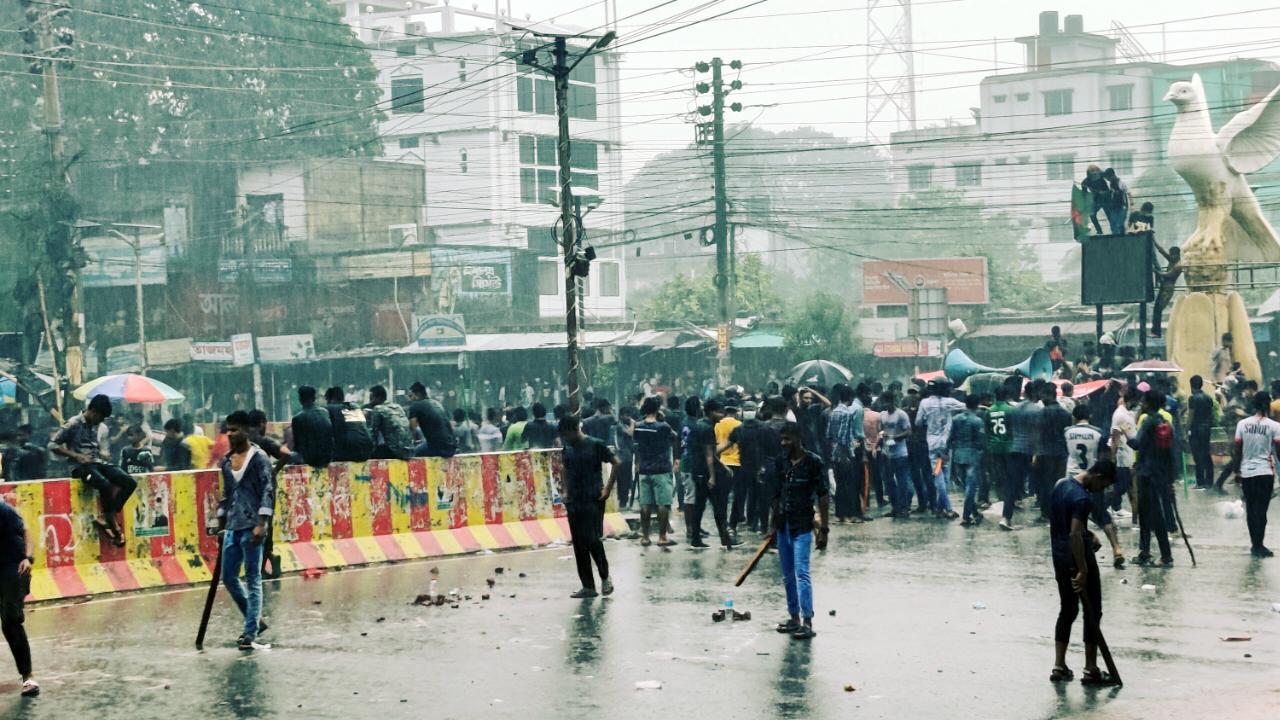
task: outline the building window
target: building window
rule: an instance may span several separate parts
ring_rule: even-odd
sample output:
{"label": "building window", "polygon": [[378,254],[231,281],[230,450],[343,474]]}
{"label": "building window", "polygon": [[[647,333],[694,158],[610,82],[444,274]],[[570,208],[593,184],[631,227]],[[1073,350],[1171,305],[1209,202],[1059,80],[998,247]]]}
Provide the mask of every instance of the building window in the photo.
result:
{"label": "building window", "polygon": [[1045,159],[1046,163],[1046,176],[1047,180],[1070,180],[1074,178],[1074,155],[1067,154],[1065,155],[1047,155]]}
{"label": "building window", "polygon": [[1002,94],[1000,95],[993,95],[993,103],[1005,103],[1007,99],[1007,95]]}
{"label": "building window", "polygon": [[[587,56],[569,75],[569,89],[568,96],[569,116],[576,119],[597,120],[596,69],[594,56]],[[548,115],[556,115],[556,108],[554,89],[554,82],[548,78],[525,75],[517,78],[517,111]],[[519,50],[530,50],[532,46],[521,46]],[[465,61],[459,65],[465,68]]]}
{"label": "building window", "polygon": [[538,114],[549,115],[556,115],[554,91],[554,84],[550,81],[538,79],[534,83],[534,89],[535,111]]}
{"label": "building window", "polygon": [[962,187],[975,187],[981,185],[981,170],[982,166],[979,164],[962,164],[955,166],[955,181],[957,186]]}
{"label": "building window", "polygon": [[1131,175],[1133,171],[1134,161],[1134,153],[1130,151],[1124,152],[1113,152],[1109,154],[1109,166],[1122,176]]}
{"label": "building window", "polygon": [[465,175],[468,171],[468,154],[466,148],[460,150],[460,173]]}
{"label": "building window", "polygon": [[1024,165],[1029,164],[1031,160],[1030,156],[1018,156],[1017,159],[1018,164]]}
{"label": "building window", "polygon": [[1108,88],[1111,111],[1125,111],[1133,109],[1132,97],[1133,85],[1124,85],[1120,86],[1113,86]]}
{"label": "building window", "polygon": [[539,260],[537,268],[537,287],[539,296],[555,296],[560,294],[560,264],[558,260]]}
{"label": "building window", "polygon": [[600,294],[603,297],[619,297],[621,293],[620,290],[620,264],[615,262],[603,262],[599,264]]}
{"label": "building window", "polygon": [[[557,138],[553,136],[521,135],[519,139],[520,193],[521,203],[551,203],[559,187],[557,151]],[[575,139],[570,156],[572,168],[570,182],[575,186],[598,189],[598,144]]]}
{"label": "building window", "polygon": [[931,175],[932,171],[932,167],[927,165],[908,166],[908,186],[910,190],[917,190],[928,189],[932,183]]}
{"label": "building window", "polygon": [[570,83],[569,88],[568,103],[570,117],[578,119],[591,120],[597,120],[596,103],[596,90],[594,86],[574,84]]}
{"label": "building window", "polygon": [[424,113],[423,86],[422,77],[404,77],[392,78],[391,90],[392,110],[393,114]]}
{"label": "building window", "polygon": [[411,56],[416,54],[416,44],[409,43],[407,44],[401,44],[396,47],[396,52],[397,56]]}
{"label": "building window", "polygon": [[419,147],[419,138],[415,136],[416,137],[407,137],[399,139],[399,146],[400,150],[415,149]]}
{"label": "building window", "polygon": [[534,112],[534,90],[533,79],[527,76],[517,77],[516,83],[517,85],[517,108],[519,112],[528,113]]}
{"label": "building window", "polygon": [[1015,97],[1018,102],[1024,102],[1029,100],[1029,93],[1016,93]]}
{"label": "building window", "polygon": [[1044,93],[1045,115],[1050,116],[1068,115],[1072,114],[1072,90],[1058,90]]}
{"label": "building window", "polygon": [[459,59],[459,82],[466,82],[467,78],[466,63],[466,59]]}
{"label": "building window", "polygon": [[1007,158],[998,158],[994,160],[994,165],[1005,165],[1009,162]]}
{"label": "building window", "polygon": [[1074,241],[1074,228],[1070,217],[1064,218],[1051,217],[1046,220],[1048,224],[1049,234],[1049,241],[1052,243],[1065,243]]}

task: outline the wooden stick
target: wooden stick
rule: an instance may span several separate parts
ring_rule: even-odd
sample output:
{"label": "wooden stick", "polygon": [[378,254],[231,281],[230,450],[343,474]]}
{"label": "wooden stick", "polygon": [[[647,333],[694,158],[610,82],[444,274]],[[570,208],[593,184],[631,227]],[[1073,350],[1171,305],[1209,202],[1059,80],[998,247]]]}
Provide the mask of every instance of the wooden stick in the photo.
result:
{"label": "wooden stick", "polygon": [[1084,610],[1084,618],[1087,629],[1092,624],[1092,630],[1097,642],[1098,648],[1103,656],[1108,672],[1117,686],[1124,685],[1113,660],[1107,644],[1097,623],[1096,618],[1092,611],[1090,599],[1086,590],[1079,592]]}
{"label": "wooden stick", "polygon": [[196,646],[197,650],[202,650],[208,624],[210,619],[212,607],[221,575],[222,563],[221,547],[219,547],[206,601],[196,640]]}
{"label": "wooden stick", "polygon": [[1172,506],[1177,524],[1182,537],[1190,555],[1193,567],[1196,567],[1196,562],[1194,554],[1186,534],[1185,529],[1181,520],[1176,501],[1176,493],[1173,493],[1172,502]]}
{"label": "wooden stick", "polygon": [[37,278],[39,297],[46,337],[49,346],[53,379],[54,379],[54,400],[59,412],[55,417],[59,422],[64,422],[61,416],[62,402],[62,392],[58,369],[56,341],[52,333],[46,302],[42,275],[37,271]]}
{"label": "wooden stick", "polygon": [[747,577],[754,569],[763,555],[768,549],[772,541],[767,538],[761,545],[737,579],[734,584],[735,587],[741,586]]}

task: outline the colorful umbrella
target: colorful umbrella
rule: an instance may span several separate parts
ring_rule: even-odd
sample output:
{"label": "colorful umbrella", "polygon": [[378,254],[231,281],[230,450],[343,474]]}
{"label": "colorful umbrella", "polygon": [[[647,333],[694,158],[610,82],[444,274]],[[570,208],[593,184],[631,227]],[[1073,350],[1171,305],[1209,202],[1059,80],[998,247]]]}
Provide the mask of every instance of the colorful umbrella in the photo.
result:
{"label": "colorful umbrella", "polygon": [[833,362],[822,360],[815,360],[802,363],[794,367],[788,375],[786,382],[794,386],[811,385],[821,385],[828,388],[837,383],[847,383],[852,379],[852,372],[840,365]]}
{"label": "colorful umbrella", "polygon": [[134,374],[122,374],[105,376],[89,382],[73,391],[73,397],[85,402],[92,396],[103,395],[114,401],[129,403],[145,403],[166,404],[181,403],[186,397],[166,384],[154,379]]}

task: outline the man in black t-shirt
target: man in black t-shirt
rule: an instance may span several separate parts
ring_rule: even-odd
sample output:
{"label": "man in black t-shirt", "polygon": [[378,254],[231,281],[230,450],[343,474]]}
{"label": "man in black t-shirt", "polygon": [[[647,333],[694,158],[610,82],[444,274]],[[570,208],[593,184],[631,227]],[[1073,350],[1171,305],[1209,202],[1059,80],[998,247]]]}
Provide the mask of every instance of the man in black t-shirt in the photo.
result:
{"label": "man in black t-shirt", "polygon": [[1210,436],[1214,421],[1214,400],[1202,390],[1203,378],[1199,375],[1190,377],[1190,386],[1192,391],[1187,403],[1188,411],[1187,417],[1189,446],[1195,466],[1196,476],[1196,489],[1206,490],[1213,485],[1214,471],[1210,445]]}
{"label": "man in black t-shirt", "polygon": [[690,447],[691,471],[694,480],[695,490],[691,521],[692,536],[691,547],[698,548],[708,547],[701,539],[701,523],[707,501],[711,501],[715,521],[722,546],[730,548],[741,542],[734,542],[729,534],[726,519],[727,487],[717,487],[714,470],[718,461],[715,456],[717,446],[714,427],[723,417],[723,405],[713,398],[705,403],[703,416],[693,428],[689,438]]}
{"label": "man in black t-shirt", "polygon": [[558,436],[557,427],[546,421],[547,409],[542,403],[534,403],[531,410],[534,419],[526,423],[522,432],[522,439],[529,449],[543,449],[555,447]]}
{"label": "man in black t-shirt", "polygon": [[582,426],[584,433],[601,441],[609,446],[616,447],[619,421],[612,413],[609,401],[603,398],[598,398],[592,403],[596,413],[583,421]]}
{"label": "man in black t-shirt", "polygon": [[456,440],[450,424],[437,405],[428,399],[425,386],[419,381],[410,385],[409,394],[411,405],[408,413],[411,429],[421,431],[425,440],[424,445],[419,447],[414,454],[419,457],[436,457],[449,458],[456,454],[457,448]]}
{"label": "man in black t-shirt", "polygon": [[1060,611],[1055,630],[1055,664],[1050,680],[1057,682],[1072,680],[1074,674],[1066,665],[1066,653],[1070,640],[1071,627],[1078,614],[1081,592],[1086,595],[1092,616],[1085,619],[1084,638],[1086,659],[1082,682],[1086,684],[1115,685],[1114,679],[1097,667],[1096,659],[1099,621],[1102,613],[1101,585],[1095,553],[1102,545],[1085,527],[1093,507],[1093,493],[1100,493],[1115,481],[1116,466],[1111,460],[1100,460],[1084,472],[1059,480],[1048,495],[1049,507],[1051,552],[1060,601]]}
{"label": "man in black t-shirt", "polygon": [[[611,493],[619,462],[607,445],[583,433],[579,421],[573,415],[560,419],[558,430],[564,448],[562,455],[563,472],[562,491],[577,569],[582,585],[581,589],[571,594],[571,598],[592,598],[597,596],[591,564],[593,559],[601,577],[603,595],[610,595],[613,591],[602,539],[605,502]],[[606,463],[611,466],[607,480],[602,477],[603,467]]]}
{"label": "man in black t-shirt", "polygon": [[661,408],[660,400],[656,396],[644,399],[641,410],[642,421],[635,424],[633,431],[635,466],[639,500],[641,507],[641,545],[650,545],[650,517],[656,508],[659,530],[659,546],[668,546],[676,544],[667,537],[668,517],[673,495],[673,478],[680,465],[678,455],[673,459],[673,454],[679,446],[677,435],[668,424],[659,419]]}
{"label": "man in black t-shirt", "polygon": [[293,417],[291,423],[293,442],[299,455],[304,463],[312,467],[325,467],[331,462],[333,449],[333,428],[327,409],[315,406],[317,393],[315,388],[310,386],[300,386],[297,392],[302,411]]}

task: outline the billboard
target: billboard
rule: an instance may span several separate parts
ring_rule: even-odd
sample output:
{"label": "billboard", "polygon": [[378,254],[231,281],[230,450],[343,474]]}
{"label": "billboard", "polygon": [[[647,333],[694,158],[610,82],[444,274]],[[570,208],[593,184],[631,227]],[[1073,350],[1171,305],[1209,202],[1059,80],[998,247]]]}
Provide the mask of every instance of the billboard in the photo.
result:
{"label": "billboard", "polygon": [[946,288],[948,304],[985,304],[989,302],[987,261],[985,257],[898,260],[867,260],[863,262],[864,305],[906,305],[910,303],[909,290]]}
{"label": "billboard", "polygon": [[192,361],[201,362],[232,364],[234,360],[232,342],[193,342],[190,346],[190,357]]}
{"label": "billboard", "polygon": [[1081,302],[1086,305],[1096,305],[1152,302],[1155,298],[1153,274],[1150,269],[1156,261],[1151,232],[1142,234],[1093,236],[1085,240],[1082,245],[1081,280]]}
{"label": "billboard", "polygon": [[[506,251],[463,251],[439,248],[431,250],[433,288],[441,300],[450,300],[454,298],[481,299],[485,298],[509,300],[512,293],[511,280],[511,253]],[[441,302],[438,307],[443,311],[450,310],[451,302]]]}
{"label": "billboard", "polygon": [[466,347],[466,334],[463,316],[454,314],[444,315],[413,316],[417,330],[417,344],[422,347]]}
{"label": "billboard", "polygon": [[162,245],[143,246],[140,257],[136,259],[133,248],[117,240],[115,246],[86,239],[83,244],[87,263],[81,271],[81,284],[87,288],[130,286],[135,285],[135,262],[140,259],[141,284],[146,285],[166,284],[167,280],[167,249]]}
{"label": "billboard", "polygon": [[315,360],[314,340],[311,334],[302,335],[290,335],[258,337],[256,341],[259,360],[264,363],[280,363]]}
{"label": "billboard", "polygon": [[219,259],[218,270],[219,282],[223,284],[234,284],[238,282],[242,274],[257,283],[268,284],[288,283],[292,281],[292,260],[287,258],[225,259]]}
{"label": "billboard", "polygon": [[233,361],[233,365],[238,366],[254,365],[254,347],[253,336],[247,333],[231,335],[231,341]]}

